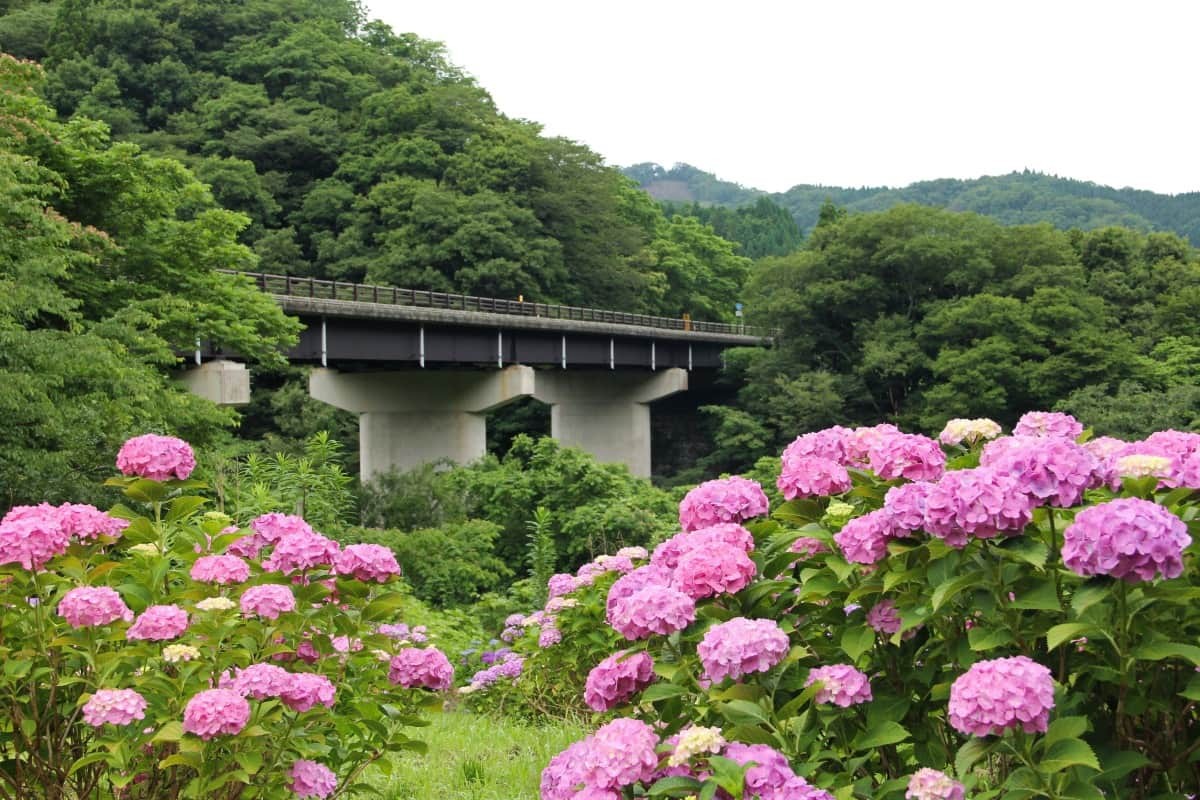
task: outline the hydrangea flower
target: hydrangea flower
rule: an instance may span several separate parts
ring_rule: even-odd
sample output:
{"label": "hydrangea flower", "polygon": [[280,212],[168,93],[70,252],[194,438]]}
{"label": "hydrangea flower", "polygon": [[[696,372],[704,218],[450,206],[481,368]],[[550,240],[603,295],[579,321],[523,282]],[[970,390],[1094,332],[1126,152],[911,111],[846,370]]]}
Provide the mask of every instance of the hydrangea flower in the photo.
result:
{"label": "hydrangea flower", "polygon": [[117,620],[133,621],[134,615],[116,591],[108,587],[77,587],[67,592],[60,601],[57,610],[58,615],[62,617],[75,629],[109,624]]}
{"label": "hydrangea flower", "polygon": [[165,481],[171,479],[186,480],[196,466],[194,452],[188,443],[176,437],[147,434],[127,440],[120,449],[116,461],[116,466],[125,476],[136,476],[157,481]]}
{"label": "hydrangea flower", "polygon": [[453,679],[453,667],[445,655],[439,649],[432,647],[423,648],[407,647],[400,650],[390,661],[388,678],[391,682],[409,688],[422,687],[437,690],[445,690],[451,687]]}
{"label": "hydrangea flower", "polygon": [[46,502],[35,506],[15,506],[0,521],[0,564],[17,563],[27,570],[41,571],[51,559],[66,552],[70,543],[70,534],[63,525],[58,510]]}
{"label": "hydrangea flower", "polygon": [[577,792],[584,779],[584,758],[589,746],[588,738],[573,743],[564,750],[553,757],[541,773],[540,784],[540,800],[576,800]]}
{"label": "hydrangea flower", "polygon": [[338,575],[351,576],[361,581],[368,582],[372,581],[383,583],[392,577],[402,574],[393,552],[385,546],[370,544],[353,544],[344,548],[337,554],[333,564],[334,570]]}
{"label": "hydrangea flower", "polygon": [[219,684],[221,688],[228,688],[244,696],[259,700],[281,696],[292,684],[293,675],[282,668],[271,664],[258,663],[239,669],[232,679],[223,676]]}
{"label": "hydrangea flower", "polygon": [[993,420],[985,418],[969,419],[956,418],[948,421],[937,439],[943,444],[950,446],[965,443],[969,446],[983,440],[997,438],[1002,432],[1000,425]]}
{"label": "hydrangea flower", "polygon": [[685,594],[669,587],[649,586],[615,602],[608,617],[610,625],[627,639],[632,640],[646,638],[653,634],[666,635],[686,627],[695,620],[696,611],[695,602]]}
{"label": "hydrangea flower", "polygon": [[1007,729],[1020,727],[1027,733],[1043,733],[1047,730],[1049,713],[1054,706],[1054,688],[1050,670],[1023,655],[977,662],[955,680],[951,687],[948,710],[950,726],[967,735],[984,736],[1003,733]]}
{"label": "hydrangea flower", "polygon": [[147,608],[138,616],[133,624],[126,632],[126,639],[131,640],[143,640],[162,641],[176,638],[188,628],[188,612],[176,605],[155,605]]}
{"label": "hydrangea flower", "polygon": [[548,594],[550,598],[563,596],[572,592],[578,587],[575,576],[568,573],[561,573],[551,576],[548,582]]}
{"label": "hydrangea flower", "polygon": [[785,452],[782,458],[781,474],[775,483],[787,501],[802,497],[842,494],[851,488],[852,482],[845,467],[833,460],[817,456],[789,455]]}
{"label": "hydrangea flower", "polygon": [[896,531],[911,532],[923,529],[925,522],[925,512],[928,495],[935,485],[933,482],[916,481],[889,488],[885,496],[884,507],[890,514]]}
{"label": "hydrangea flower", "polygon": [[866,618],[868,625],[878,632],[889,636],[898,632],[901,627],[901,618],[892,599],[884,599],[875,604],[867,613]]}
{"label": "hydrangea flower", "polygon": [[1173,459],[1167,456],[1134,453],[1116,458],[1115,463],[1116,474],[1120,477],[1132,477],[1137,478],[1148,477],[1171,478],[1173,471]]}
{"label": "hydrangea flower", "polygon": [[296,607],[296,599],[291,589],[286,586],[275,584],[266,584],[250,587],[243,592],[240,599],[240,610],[245,617],[256,616],[272,620],[277,619],[281,614],[293,611]]}
{"label": "hydrangea flower", "polygon": [[203,611],[223,611],[230,610],[237,607],[236,603],[230,599],[225,597],[209,597],[197,602],[196,609]]}
{"label": "hydrangea flower", "polygon": [[1200,451],[1182,461],[1178,470],[1177,478],[1179,486],[1194,489],[1200,489]]}
{"label": "hydrangea flower", "polygon": [[850,664],[835,664],[812,669],[805,682],[806,687],[819,681],[823,684],[815,698],[816,703],[832,703],[844,708],[853,705],[871,701],[873,696],[868,677]]}
{"label": "hydrangea flower", "polygon": [[300,759],[294,762],[290,774],[291,780],[289,786],[299,799],[310,798],[318,798],[322,800],[330,796],[337,789],[337,776],[327,767],[319,763],[309,760]]}
{"label": "hydrangea flower", "polygon": [[185,707],[182,727],[184,732],[195,734],[205,741],[219,735],[236,735],[244,729],[250,717],[250,707],[243,695],[228,689],[217,688],[199,692],[190,699]]}
{"label": "hydrangea flower", "polygon": [[1088,576],[1103,574],[1131,582],[1151,580],[1160,575],[1165,578],[1177,578],[1183,571],[1182,552],[1192,542],[1185,523],[1165,508],[1152,502],[1135,498],[1122,498],[1087,508],[1079,512],[1065,531],[1062,552],[1064,564],[1078,574]]}
{"label": "hydrangea flower", "polygon": [[1013,429],[1013,436],[1053,437],[1063,438],[1073,441],[1079,437],[1083,430],[1083,425],[1071,415],[1057,412],[1045,412],[1034,411],[1023,414]]}
{"label": "hydrangea flower", "polygon": [[267,544],[273,544],[286,536],[297,534],[311,534],[316,532],[301,516],[272,512],[257,517],[250,522],[251,529]]}
{"label": "hydrangea flower", "polygon": [[137,720],[144,719],[147,706],[147,702],[142,695],[132,689],[101,689],[94,693],[84,705],[82,709],[82,717],[85,723],[97,727],[107,724],[125,726]]}
{"label": "hydrangea flower", "polygon": [[241,583],[247,580],[250,574],[249,565],[241,558],[231,555],[206,555],[196,560],[190,571],[190,575],[193,580],[221,585],[228,585]]}
{"label": "hydrangea flower", "polygon": [[717,544],[732,546],[748,553],[754,549],[754,542],[752,534],[739,524],[729,523],[677,534],[658,545],[651,556],[650,565],[671,570],[675,569],[680,559],[685,553],[695,549],[701,549]]}
{"label": "hydrangea flower", "polygon": [[196,647],[188,645],[178,644],[172,644],[164,647],[162,652],[163,660],[169,663],[174,663],[190,661],[200,657],[201,653]]}
{"label": "hydrangea flower", "polygon": [[655,680],[653,669],[654,663],[650,655],[642,651],[629,656],[628,651],[620,651],[607,657],[589,672],[585,685],[584,698],[587,705],[594,710],[600,712],[607,711],[619,705],[626,703]]}
{"label": "hydrangea flower", "polygon": [[941,477],[944,472],[946,457],[938,442],[925,436],[899,433],[881,437],[871,444],[868,453],[869,467],[876,475],[885,480],[903,478],[913,481],[933,481]]}
{"label": "hydrangea flower", "polygon": [[965,547],[970,536],[985,539],[992,538],[1001,533],[1017,533],[1032,521],[1032,503],[1018,479],[1007,473],[984,467],[950,472],[930,488],[925,498],[925,529],[955,548]]}
{"label": "hydrangea flower", "polygon": [[628,558],[634,560],[645,560],[648,556],[648,552],[645,547],[637,546],[627,546],[619,549],[616,554],[619,557]]}
{"label": "hydrangea flower", "polygon": [[910,777],[905,796],[906,800],[964,800],[965,792],[964,786],[940,771],[930,768],[921,768]]}
{"label": "hydrangea flower", "polygon": [[845,438],[845,458],[841,463],[845,466],[850,467],[865,468],[869,463],[870,449],[887,438],[903,433],[895,425],[884,423],[871,426],[862,426],[849,431]]}
{"label": "hydrangea flower", "polygon": [[789,552],[800,555],[805,558],[821,553],[831,552],[829,547],[823,540],[812,537],[801,536],[792,542],[789,546]]}
{"label": "hydrangea flower", "polygon": [[649,778],[653,774],[659,760],[655,749],[660,739],[650,726],[640,720],[619,718],[601,727],[589,738],[587,747],[583,754],[582,775],[584,784],[595,789],[606,790],[616,790]]}
{"label": "hydrangea flower", "polygon": [[697,486],[688,493],[680,504],[679,517],[683,530],[688,532],[722,523],[737,523],[768,514],[768,500],[759,483],[737,476],[727,478],[708,481]]}
{"label": "hydrangea flower", "polygon": [[668,759],[668,765],[675,767],[683,765],[697,755],[704,753],[717,754],[727,745],[720,728],[690,725],[681,731],[677,737],[671,754]]}
{"label": "hydrangea flower", "polygon": [[318,567],[331,565],[338,554],[340,549],[337,543],[315,532],[297,532],[282,537],[276,542],[269,557],[261,563],[264,570],[289,574]]}
{"label": "hydrangea flower", "polygon": [[304,712],[320,704],[332,709],[336,692],[336,688],[326,676],[313,673],[289,673],[290,677],[287,684],[281,689],[279,696],[282,702],[295,711]]}
{"label": "hydrangea flower", "polygon": [[747,586],[752,580],[756,571],[756,565],[742,549],[720,543],[691,550],[681,555],[672,577],[672,586],[695,600],[719,595],[736,593]]}
{"label": "hydrangea flower", "polygon": [[697,649],[706,679],[715,683],[727,677],[737,679],[747,674],[767,671],[782,661],[790,649],[790,640],[774,620],[738,617],[715,625],[706,632]]}
{"label": "hydrangea flower", "polygon": [[82,540],[95,540],[102,536],[109,537],[119,537],[125,528],[131,524],[129,520],[115,518],[91,505],[66,503],[56,508],[60,524],[64,533]]}
{"label": "hydrangea flower", "polygon": [[1126,447],[1129,443],[1123,440],[1112,437],[1097,437],[1086,442],[1081,446],[1099,460],[1104,461],[1122,449]]}
{"label": "hydrangea flower", "polygon": [[833,538],[847,560],[855,563],[874,564],[885,559],[888,555],[887,542],[904,533],[897,529],[891,514],[887,509],[880,509],[851,520]]}
{"label": "hydrangea flower", "polygon": [[785,463],[790,459],[796,459],[806,457],[818,457],[840,464],[847,464],[847,451],[846,442],[852,431],[840,426],[833,426],[826,429],[801,435],[786,447],[781,457]]}
{"label": "hydrangea flower", "polygon": [[556,645],[562,641],[562,633],[558,628],[552,625],[548,625],[541,630],[538,637],[538,644],[539,648],[547,648]]}
{"label": "hydrangea flower", "polygon": [[1102,478],[1100,462],[1085,449],[1067,438],[1055,437],[1014,436],[997,439],[989,443],[981,453],[980,465],[1017,478],[1022,491],[1040,504],[1045,503],[1059,507],[1069,507],[1080,503],[1084,491],[1099,485]]}
{"label": "hydrangea flower", "polygon": [[615,581],[610,588],[606,600],[606,617],[611,625],[615,606],[622,600],[645,588],[652,586],[666,587],[670,585],[673,573],[672,569],[651,563],[638,568],[622,576]]}

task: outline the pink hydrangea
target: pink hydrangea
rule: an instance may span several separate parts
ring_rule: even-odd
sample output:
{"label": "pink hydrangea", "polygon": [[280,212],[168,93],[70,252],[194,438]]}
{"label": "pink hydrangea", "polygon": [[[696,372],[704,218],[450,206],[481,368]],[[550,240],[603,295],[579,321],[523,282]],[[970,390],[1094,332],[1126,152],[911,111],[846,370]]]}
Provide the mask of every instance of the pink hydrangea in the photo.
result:
{"label": "pink hydrangea", "polygon": [[852,482],[846,468],[835,461],[817,456],[790,456],[785,452],[782,461],[781,473],[776,482],[777,487],[787,500],[811,496],[827,496],[844,493],[852,487]]}
{"label": "pink hydrangea", "polygon": [[1181,462],[1178,472],[1178,480],[1179,486],[1194,489],[1200,489],[1200,453],[1196,453]]}
{"label": "pink hydrangea", "polygon": [[667,635],[686,627],[695,620],[696,610],[695,602],[689,596],[669,587],[651,585],[620,600],[613,605],[609,614],[609,624],[619,633],[629,640],[646,638],[653,634]]}
{"label": "pink hydrangea", "polygon": [[408,688],[422,687],[437,690],[445,690],[451,687],[453,679],[453,668],[446,656],[439,650],[433,647],[421,648],[409,647],[401,649],[391,660],[388,677],[390,681]]}
{"label": "pink hydrangea", "polygon": [[70,543],[70,533],[63,525],[59,510],[45,502],[36,506],[15,506],[0,521],[0,564],[17,563],[27,570],[41,571],[51,559],[66,552]]}
{"label": "pink hydrangea", "polygon": [[136,476],[157,481],[165,481],[171,479],[186,480],[197,465],[192,448],[188,443],[175,437],[147,434],[127,440],[121,447],[116,460],[116,467],[126,476]]}
{"label": "pink hydrangea", "polygon": [[806,457],[818,457],[840,464],[848,463],[846,442],[852,431],[839,425],[822,430],[801,435],[786,447],[781,457],[785,463],[790,459],[796,459]]}
{"label": "pink hydrangea", "polygon": [[315,532],[297,532],[282,537],[276,542],[270,556],[261,563],[264,570],[289,574],[331,564],[338,555],[339,549],[337,543]]}
{"label": "pink hydrangea", "polygon": [[1064,565],[1082,576],[1104,574],[1130,582],[1151,580],[1160,575],[1165,578],[1175,578],[1183,573],[1183,550],[1192,542],[1186,524],[1164,507],[1139,498],[1122,498],[1087,508],[1079,512],[1065,531],[1062,552]]}
{"label": "pink hydrangea", "polygon": [[789,546],[789,552],[800,555],[805,558],[821,553],[831,552],[829,547],[823,540],[812,537],[807,537],[801,536],[792,542]]}
{"label": "pink hydrangea", "polygon": [[910,777],[905,796],[906,800],[964,800],[965,794],[964,786],[940,771],[930,768],[921,768]]}
{"label": "pink hydrangea", "polygon": [[249,565],[242,559],[232,555],[209,555],[200,557],[193,565],[190,571],[190,575],[193,580],[221,585],[228,585],[240,583],[246,581],[250,574]]}
{"label": "pink hydrangea", "polygon": [[189,700],[184,710],[183,725],[183,732],[197,734],[201,739],[208,740],[219,735],[236,735],[244,729],[250,717],[250,707],[246,699],[240,694],[229,689],[218,688],[199,692]]}
{"label": "pink hydrangea", "polygon": [[82,717],[85,723],[97,727],[107,724],[123,726],[144,718],[148,703],[142,695],[132,689],[100,689],[82,707]]}
{"label": "pink hydrangea", "polygon": [[81,540],[97,539],[102,536],[109,537],[119,537],[125,528],[129,526],[129,520],[115,518],[91,505],[66,503],[57,508],[58,517],[63,530],[68,536],[73,536]]}
{"label": "pink hydrangea", "polygon": [[845,457],[842,463],[848,467],[865,468],[869,463],[870,449],[891,436],[903,435],[897,426],[887,423],[858,427],[848,432],[845,439]]}
{"label": "pink hydrangea", "polygon": [[1054,688],[1050,670],[1023,655],[977,662],[955,680],[951,687],[948,710],[950,725],[963,734],[978,736],[1001,734],[1007,729],[1020,728],[1027,733],[1043,733],[1047,730],[1049,714],[1054,706]]}
{"label": "pink hydrangea", "polygon": [[1158,448],[1179,458],[1184,459],[1200,453],[1200,433],[1186,432],[1169,429],[1153,433],[1145,439],[1146,444]]}
{"label": "pink hydrangea", "polygon": [[1022,530],[1032,520],[1032,500],[1023,491],[1019,480],[1009,474],[985,467],[974,469],[949,472],[928,490],[925,500],[925,529],[955,548],[965,547],[970,536],[985,539],[995,537],[998,533],[1014,534]]}
{"label": "pink hydrangea", "polygon": [[885,509],[880,509],[851,520],[834,537],[836,543],[848,561],[864,564],[874,564],[888,557],[887,543],[904,532],[897,529],[890,513]]}
{"label": "pink hydrangea", "polygon": [[1033,411],[1023,414],[1013,429],[1013,436],[1051,437],[1064,438],[1073,441],[1079,437],[1083,431],[1083,425],[1071,415],[1057,412],[1043,412]]}
{"label": "pink hydrangea", "polygon": [[589,740],[585,739],[574,743],[553,757],[541,773],[540,784],[540,800],[577,800],[577,791],[584,782],[584,759],[589,747]]}
{"label": "pink hydrangea", "polygon": [[660,741],[650,726],[640,720],[619,718],[601,727],[588,740],[588,745],[583,755],[582,776],[584,785],[601,790],[616,790],[649,778],[656,769],[659,759],[655,749]]}
{"label": "pink hydrangea", "polygon": [[290,774],[291,779],[289,785],[298,798],[317,798],[322,800],[333,794],[337,786],[337,779],[335,773],[327,767],[319,763],[309,760],[300,759],[294,762]]}
{"label": "pink hydrangea", "polygon": [[293,675],[282,668],[271,664],[258,663],[239,669],[233,678],[223,677],[219,684],[221,688],[227,688],[256,700],[278,697],[292,684]]}
{"label": "pink hydrangea", "polygon": [[338,575],[351,576],[363,582],[373,581],[383,583],[392,577],[402,574],[393,552],[389,548],[374,544],[353,544],[342,549],[337,555],[334,561],[334,570]]}
{"label": "pink hydrangea", "polygon": [[240,608],[244,616],[257,616],[272,620],[277,619],[281,614],[293,611],[296,607],[296,599],[291,589],[286,586],[275,584],[266,584],[248,588],[242,594],[240,600]]}
{"label": "pink hydrangea", "polygon": [[539,648],[547,648],[559,644],[562,640],[562,633],[557,627],[550,625],[545,627],[539,632],[538,641]]}
{"label": "pink hydrangea", "polygon": [[258,516],[250,522],[251,529],[268,544],[273,544],[288,535],[304,533],[310,534],[315,532],[309,524],[300,516],[275,512],[271,512]]}
{"label": "pink hydrangea", "polygon": [[574,575],[566,573],[552,575],[547,584],[549,597],[561,597],[574,591],[577,587],[576,579]]}
{"label": "pink hydrangea", "polygon": [[759,483],[737,476],[727,478],[709,481],[701,484],[690,491],[680,504],[679,518],[684,531],[692,531],[722,523],[737,523],[768,514],[768,500]]}
{"label": "pink hydrangea", "polygon": [[138,616],[134,623],[126,632],[126,639],[131,640],[140,640],[163,641],[176,638],[187,629],[189,623],[187,611],[176,605],[155,605],[147,608]]}
{"label": "pink hydrangea", "polygon": [[649,654],[641,652],[629,656],[628,651],[619,651],[603,660],[590,671],[585,683],[584,698],[587,705],[594,710],[600,712],[607,711],[630,700],[654,681],[653,660]]}
{"label": "pink hydrangea", "polygon": [[725,594],[733,594],[746,587],[752,580],[756,572],[756,565],[742,549],[718,543],[707,547],[690,550],[682,555],[674,571],[671,585],[695,600]]}
{"label": "pink hydrangea", "polygon": [[744,797],[762,800],[833,800],[832,795],[810,784],[795,774],[785,756],[767,745],[732,742],[726,746],[723,756],[743,765],[754,763],[746,772],[744,780]]}
{"label": "pink hydrangea", "polygon": [[718,543],[734,547],[748,553],[754,550],[754,540],[752,534],[741,525],[729,523],[677,534],[656,547],[651,557],[650,564],[673,570],[678,564],[680,557],[685,553],[694,549],[701,549]]}
{"label": "pink hydrangea", "polygon": [[931,482],[917,481],[890,488],[885,495],[884,508],[890,513],[895,527],[898,531],[911,532],[923,529],[925,522],[925,513],[927,497],[935,484]]}
{"label": "pink hydrangea", "polygon": [[58,615],[62,617],[74,628],[106,625],[117,620],[133,621],[134,615],[116,591],[108,587],[77,587],[67,592],[60,601],[57,610]]}
{"label": "pink hydrangea", "polygon": [[1081,446],[1099,460],[1103,462],[1130,443],[1123,440],[1111,437],[1097,437],[1086,442]]}
{"label": "pink hydrangea", "polygon": [[737,679],[747,674],[767,671],[782,661],[790,649],[790,640],[774,620],[738,617],[709,628],[698,646],[698,653],[706,679],[715,683],[727,677]]}
{"label": "pink hydrangea", "polygon": [[670,586],[673,570],[651,563],[638,568],[618,578],[609,589],[606,600],[606,616],[611,624],[614,607],[622,600],[649,586],[658,586],[665,587]]}
{"label": "pink hydrangea", "polygon": [[816,703],[832,703],[841,707],[872,701],[872,692],[868,677],[850,664],[837,664],[816,668],[810,671],[805,683],[806,687],[820,681],[822,685],[815,698]]}
{"label": "pink hydrangea", "polygon": [[869,467],[876,475],[885,480],[903,478],[913,481],[933,481],[941,477],[945,468],[945,454],[936,440],[921,435],[898,433],[881,437],[872,443],[868,451]]}
{"label": "pink hydrangea", "polygon": [[226,548],[226,554],[243,558],[250,559],[257,558],[262,549],[268,544],[256,534],[244,535],[238,539],[230,543]]}
{"label": "pink hydrangea", "polygon": [[981,453],[980,465],[1014,476],[1018,481],[1022,492],[1032,498],[1039,504],[1046,503],[1059,507],[1073,506],[1081,501],[1084,491],[1099,485],[1102,479],[1101,466],[1097,459],[1081,446],[1066,438],[1054,437],[1013,436],[997,439],[988,444]]}
{"label": "pink hydrangea", "polygon": [[295,711],[304,712],[319,704],[333,708],[336,691],[334,684],[325,676],[313,673],[292,673],[287,685],[282,688],[279,697],[284,704]]}
{"label": "pink hydrangea", "polygon": [[866,618],[868,625],[877,631],[889,636],[899,631],[901,627],[901,619],[893,601],[889,599],[884,599],[875,604],[867,613]]}

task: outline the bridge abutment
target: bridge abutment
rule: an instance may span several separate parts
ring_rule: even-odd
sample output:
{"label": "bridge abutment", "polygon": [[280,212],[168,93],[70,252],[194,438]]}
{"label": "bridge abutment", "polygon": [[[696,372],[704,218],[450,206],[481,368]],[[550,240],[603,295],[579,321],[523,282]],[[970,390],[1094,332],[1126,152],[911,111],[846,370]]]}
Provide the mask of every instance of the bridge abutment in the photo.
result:
{"label": "bridge abutment", "polygon": [[577,372],[542,370],[537,373],[534,398],[551,406],[551,435],[565,445],[579,447],[591,453],[600,461],[626,464],[634,475],[648,478],[651,473],[651,435],[649,402],[687,390],[687,371],[678,367],[650,373],[638,372],[581,371]]}

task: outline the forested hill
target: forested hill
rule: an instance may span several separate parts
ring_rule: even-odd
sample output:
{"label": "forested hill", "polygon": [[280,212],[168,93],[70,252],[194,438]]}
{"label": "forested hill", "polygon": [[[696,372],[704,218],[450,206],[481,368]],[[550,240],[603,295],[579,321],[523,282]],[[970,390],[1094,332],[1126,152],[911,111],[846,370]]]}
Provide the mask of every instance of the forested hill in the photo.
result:
{"label": "forested hill", "polygon": [[1008,225],[1047,221],[1059,228],[1093,229],[1118,224],[1142,230],[1174,231],[1200,246],[1200,191],[1172,196],[1128,188],[1115,189],[1097,184],[1026,171],[969,180],[943,179],[919,182],[902,188],[852,188],[798,185],[780,194],[769,194],[728,182],[687,164],[678,164],[668,170],[656,164],[638,164],[623,170],[656,199],[677,202],[737,206],[748,204],[765,195],[789,210],[803,230],[810,231],[816,224],[821,205],[828,199],[837,206],[856,211],[880,211],[906,202],[983,214]]}
{"label": "forested hill", "polygon": [[573,141],[542,136],[538,124],[507,118],[479,85],[449,62],[441,45],[369,20],[356,0],[0,0],[0,51],[42,63],[46,77],[39,90],[62,118],[92,118],[108,123],[114,139],[181,161],[209,185],[219,205],[247,216],[239,238],[259,256],[258,269],[430,289],[598,306],[710,319],[726,315],[749,270],[749,260],[693,217],[666,218],[658,206],[597,154]]}

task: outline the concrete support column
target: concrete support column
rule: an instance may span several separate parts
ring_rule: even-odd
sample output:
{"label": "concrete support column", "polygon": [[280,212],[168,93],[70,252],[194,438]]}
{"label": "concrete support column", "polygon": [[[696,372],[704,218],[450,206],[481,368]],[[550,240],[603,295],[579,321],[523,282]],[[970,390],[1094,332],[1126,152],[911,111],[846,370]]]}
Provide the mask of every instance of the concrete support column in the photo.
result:
{"label": "concrete support column", "polygon": [[341,373],[331,369],[313,369],[308,382],[311,397],[360,415],[360,469],[364,480],[393,468],[407,470],[442,458],[465,464],[486,454],[486,412],[534,392],[534,371],[528,366],[514,366],[495,371],[415,371],[376,373]]}
{"label": "concrete support column", "polygon": [[687,371],[678,367],[650,373],[563,371],[542,370],[537,373],[535,398],[551,405],[551,435],[565,445],[579,447],[593,454],[601,462],[625,463],[635,476],[650,477],[651,470],[650,402],[687,389]]}
{"label": "concrete support column", "polygon": [[244,405],[250,402],[250,379],[249,372],[244,364],[227,360],[219,359],[206,362],[177,374],[177,379],[192,393],[221,405]]}

